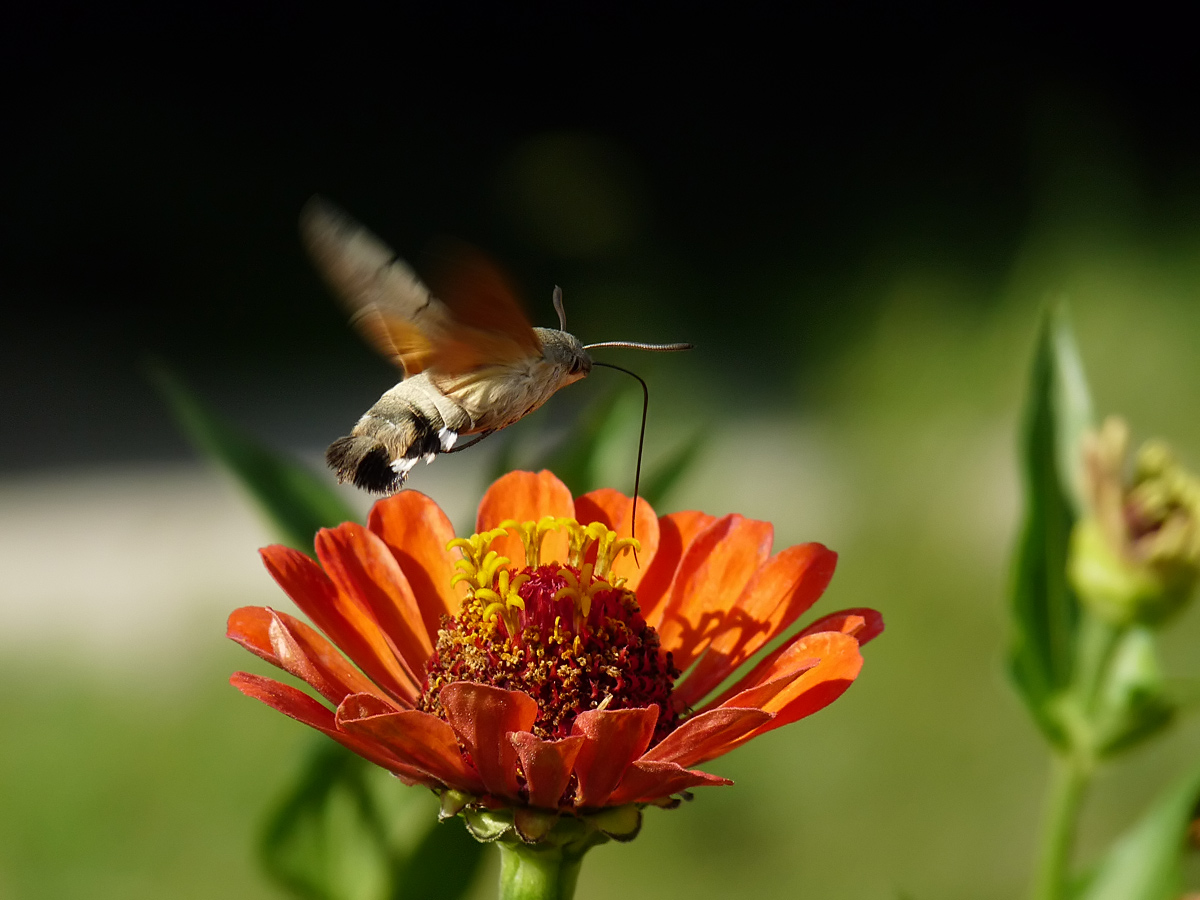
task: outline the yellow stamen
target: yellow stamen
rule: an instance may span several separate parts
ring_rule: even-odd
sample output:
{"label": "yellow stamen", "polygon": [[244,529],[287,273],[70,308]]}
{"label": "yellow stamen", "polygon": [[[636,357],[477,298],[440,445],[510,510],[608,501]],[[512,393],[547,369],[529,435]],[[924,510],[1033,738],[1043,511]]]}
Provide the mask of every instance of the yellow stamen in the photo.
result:
{"label": "yellow stamen", "polygon": [[473,593],[476,598],[492,603],[502,603],[502,599],[499,593],[494,590],[487,588],[476,588]]}
{"label": "yellow stamen", "polygon": [[[512,560],[490,548],[493,542],[511,531],[522,541],[529,569],[536,569],[542,564],[541,553],[545,536],[552,531],[565,531],[568,539],[568,565],[578,570],[579,575],[564,566],[557,571],[567,584],[554,595],[554,600],[570,599],[574,608],[575,628],[588,617],[596,593],[622,586],[626,579],[609,576],[614,560],[628,549],[640,549],[639,542],[630,538],[618,538],[615,532],[597,521],[582,525],[574,519],[546,516],[537,521],[504,520],[498,528],[449,541],[447,551],[458,549],[462,557],[454,562],[456,572],[451,578],[451,586],[466,582],[468,589],[467,602],[472,603],[485,622],[503,618],[511,633],[516,633],[525,604],[518,592],[530,577],[527,573],[514,575]],[[595,562],[584,562],[594,544],[596,548]]]}
{"label": "yellow stamen", "polygon": [[486,532],[473,534],[470,538],[455,538],[446,544],[447,552],[457,549],[461,552],[461,558],[455,562],[455,568],[461,570],[452,577],[452,586],[462,581],[467,581],[472,588],[484,588],[490,586],[497,570],[500,566],[509,564],[510,560],[489,549],[491,543],[508,532],[503,528],[496,528]]}
{"label": "yellow stamen", "polygon": [[521,541],[525,551],[526,565],[535,569],[541,565],[541,548],[545,537],[549,532],[558,530],[571,520],[556,518],[552,516],[546,516],[536,522],[532,521],[520,522],[513,520],[506,520],[501,523],[502,527],[514,530]]}

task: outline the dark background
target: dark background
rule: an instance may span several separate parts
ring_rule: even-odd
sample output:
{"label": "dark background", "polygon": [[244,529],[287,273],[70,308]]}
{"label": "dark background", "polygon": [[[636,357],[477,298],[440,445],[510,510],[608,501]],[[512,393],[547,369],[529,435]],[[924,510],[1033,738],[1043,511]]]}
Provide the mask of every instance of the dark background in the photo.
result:
{"label": "dark background", "polygon": [[[1149,12],[1080,15],[1009,8],[960,15],[924,6],[887,11],[857,6],[815,12],[744,3],[637,7],[460,4],[394,5],[386,12],[334,7],[308,14],[283,5],[172,10],[143,6],[10,12],[0,45],[5,84],[5,173],[0,218],[0,295],[7,311],[0,335],[0,416],[6,424],[0,466],[25,472],[75,459],[132,460],[177,456],[185,451],[138,370],[148,353],[167,359],[242,420],[262,416],[291,441],[319,447],[388,383],[387,367],[365,353],[304,259],[294,228],[298,209],[316,191],[337,200],[416,263],[428,239],[444,233],[471,240],[503,260],[524,288],[535,322],[550,325],[549,286],[565,285],[571,328],[586,339],[695,340],[702,349],[673,370],[739,402],[815,401],[805,376],[871,319],[872,292],[854,289],[866,273],[887,271],[915,256],[945,260],[987,278],[1008,266],[1017,243],[1046,203],[1045,147],[1066,142],[1074,166],[1116,154],[1138,179],[1139,201],[1163,226],[1194,220],[1200,135],[1191,31]],[[571,231],[607,212],[616,224],[595,241]]]}

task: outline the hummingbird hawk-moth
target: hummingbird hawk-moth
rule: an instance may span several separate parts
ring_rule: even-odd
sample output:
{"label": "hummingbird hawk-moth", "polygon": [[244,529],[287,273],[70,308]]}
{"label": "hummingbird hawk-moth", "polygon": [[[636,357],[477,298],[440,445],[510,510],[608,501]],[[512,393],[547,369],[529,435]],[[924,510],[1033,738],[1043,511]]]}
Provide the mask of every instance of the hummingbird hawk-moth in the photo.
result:
{"label": "hummingbird hawk-moth", "polygon": [[[378,238],[328,201],[314,197],[301,214],[301,233],[317,268],[351,312],[351,321],[373,346],[402,369],[403,379],[386,393],[360,418],[350,434],[331,443],[325,457],[341,483],[348,480],[366,491],[387,494],[399,490],[418,459],[430,462],[439,454],[464,449],[536,410],[561,388],[587,376],[594,365],[618,367],[592,360],[588,350],[607,346],[666,351],[690,349],[690,344],[646,344],[618,341],[584,345],[566,330],[561,292],[556,286],[553,297],[560,328],[533,327],[503,275],[481,255],[459,248],[436,298],[405,263]],[[460,445],[463,435],[473,438]]]}

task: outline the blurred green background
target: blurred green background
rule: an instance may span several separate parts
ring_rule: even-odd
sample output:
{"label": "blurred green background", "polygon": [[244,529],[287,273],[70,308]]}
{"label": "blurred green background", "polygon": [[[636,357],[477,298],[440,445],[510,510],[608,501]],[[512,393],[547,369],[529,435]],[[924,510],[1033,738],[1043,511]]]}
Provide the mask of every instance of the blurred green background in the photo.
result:
{"label": "blurred green background", "polygon": [[[646,13],[461,7],[368,21],[214,11],[33,17],[3,36],[13,141],[0,226],[0,287],[9,318],[0,333],[0,851],[0,898],[282,897],[257,869],[253,845],[263,819],[312,744],[304,728],[240,696],[225,680],[233,669],[265,670],[221,635],[228,610],[250,603],[287,607],[254,553],[272,536],[234,485],[192,455],[140,372],[148,353],[170,360],[222,414],[309,463],[389,385],[390,372],[350,332],[304,257],[294,230],[297,210],[313,191],[333,197],[420,267],[422,247],[440,233],[471,239],[504,261],[524,289],[534,322],[551,325],[550,288],[563,285],[570,329],[586,340],[696,341],[688,356],[605,355],[646,375],[653,388],[647,452],[652,461],[699,432],[702,456],[664,505],[773,520],[779,546],[818,539],[841,553],[838,574],[816,612],[866,604],[883,610],[888,625],[851,692],[818,716],[760,739],[710,766],[738,782],[672,812],[653,810],[634,844],[599,848],[585,865],[578,897],[1021,897],[1030,877],[1048,758],[1004,676],[1005,589],[1016,514],[1015,430],[1039,312],[1049,301],[1068,300],[1099,412],[1124,412],[1138,437],[1161,435],[1200,468],[1200,127],[1191,111],[1195,75],[1180,31],[1160,21],[1026,22],[1014,13],[979,28],[918,10],[808,13],[798,23],[753,5],[692,9],[665,23]],[[600,371],[503,436],[413,475],[466,528],[496,453],[532,454],[621,377]],[[1096,854],[1200,748],[1200,724],[1185,720],[1164,740],[1107,770],[1087,810],[1080,858]],[[1200,610],[1193,609],[1165,638],[1169,673],[1199,677]],[[605,464],[611,484],[631,489],[634,407]],[[396,803],[434,805],[395,783]],[[960,41],[933,38],[933,24],[960,29]],[[476,896],[494,895],[490,870]]]}

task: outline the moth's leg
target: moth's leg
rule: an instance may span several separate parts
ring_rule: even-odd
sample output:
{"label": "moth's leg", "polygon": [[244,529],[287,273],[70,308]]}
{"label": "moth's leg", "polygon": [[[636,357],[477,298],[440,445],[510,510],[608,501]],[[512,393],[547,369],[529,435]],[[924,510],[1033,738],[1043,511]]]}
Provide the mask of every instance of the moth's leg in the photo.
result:
{"label": "moth's leg", "polygon": [[491,429],[482,432],[471,440],[463,444],[455,446],[442,452],[448,453],[452,453],[461,451],[473,446],[492,434],[499,429]]}

